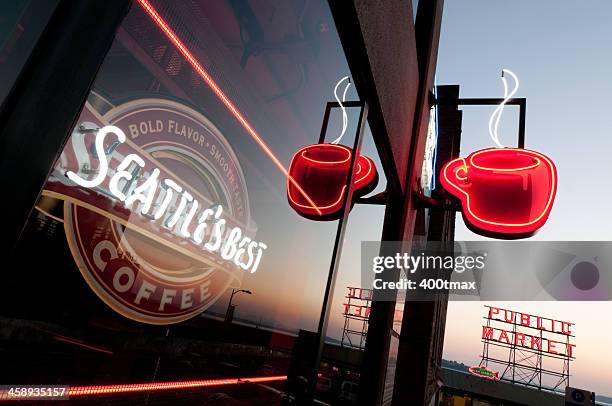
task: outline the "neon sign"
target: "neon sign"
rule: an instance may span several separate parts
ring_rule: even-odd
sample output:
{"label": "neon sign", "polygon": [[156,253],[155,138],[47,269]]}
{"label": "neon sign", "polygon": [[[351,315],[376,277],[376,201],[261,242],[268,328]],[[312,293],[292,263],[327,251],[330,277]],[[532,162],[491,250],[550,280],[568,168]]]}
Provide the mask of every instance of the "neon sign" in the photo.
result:
{"label": "neon sign", "polygon": [[530,150],[515,148],[493,148],[474,152],[467,157],[455,159],[444,166],[441,175],[441,183],[444,189],[460,199],[465,224],[473,231],[479,234],[505,239],[524,238],[532,235],[545,224],[553,205],[557,187],[557,175],[556,168],[551,159],[540,153]]}
{"label": "neon sign", "polygon": [[[43,189],[36,210],[63,224],[66,240],[75,263],[85,281],[100,300],[122,316],[144,323],[164,325],[183,321],[200,314],[218,301],[229,288],[239,287],[247,272],[261,268],[265,258],[263,246],[251,245],[257,233],[257,224],[252,218],[246,181],[238,158],[223,134],[206,116],[178,102],[155,98],[133,99],[118,105],[102,114],[87,102],[68,141]],[[207,208],[211,210],[199,244],[198,220]],[[73,172],[81,181],[103,182],[94,187],[83,187],[69,179],[67,172]],[[100,129],[107,133],[101,153],[96,150],[96,139]],[[242,231],[242,238],[234,245],[228,240],[236,227]],[[109,125],[124,129],[127,139],[121,144],[121,135],[109,131]],[[219,250],[211,251],[205,247],[218,245],[220,233],[222,238]],[[243,240],[247,251],[238,257]],[[165,201],[171,192],[173,197],[168,205]],[[115,177],[120,166],[125,173]],[[252,257],[254,263],[246,271]],[[253,252],[249,259],[249,244]],[[154,197],[148,206],[150,194]]]}
{"label": "neon sign", "polygon": [[[373,290],[354,287],[347,287],[349,293],[344,297],[349,300],[343,304],[344,308],[343,314],[346,316],[365,317],[366,319],[370,316],[371,307],[370,303],[372,299]],[[352,300],[356,300],[357,304],[351,301]]]}
{"label": "neon sign", "polygon": [[[503,101],[499,104],[490,117],[489,122],[489,133],[494,143],[500,148],[504,148],[499,139],[498,130],[500,120],[503,113],[504,107],[509,100],[515,95],[518,90],[519,86],[519,80],[517,76],[511,71],[507,69],[502,69],[501,79],[503,83],[504,87],[504,97]],[[504,75],[505,73],[509,74],[513,78],[515,85],[512,91],[508,92],[508,84]]]}
{"label": "neon sign", "polygon": [[498,371],[493,371],[488,369],[488,368],[481,366],[473,366],[468,369],[471,374],[479,377],[488,379],[493,380],[500,380],[499,373]]}
{"label": "neon sign", "polygon": [[[563,387],[569,383],[570,362],[575,359],[575,351],[576,345],[572,342],[573,338],[574,323],[492,306],[485,305],[487,312],[482,327],[481,339],[483,346],[480,364],[469,369],[472,374],[489,379],[497,379],[539,388],[543,385],[548,385],[552,388]],[[504,371],[501,376],[490,370],[491,366]],[[539,377],[536,383],[534,377]]]}
{"label": "neon sign", "polygon": [[[283,381],[287,379],[287,376],[259,376],[257,377],[248,377],[219,379],[197,380],[166,382],[159,382],[107,385],[85,386],[74,386],[69,388],[68,392],[69,396],[79,396],[84,397],[98,395],[132,393],[139,392],[177,390],[230,385],[238,385],[248,383],[257,383]],[[0,391],[0,395],[5,394]],[[1,396],[0,400],[4,400]]]}
{"label": "neon sign", "polygon": [[[113,197],[124,204],[125,208],[130,209],[138,202],[139,208],[138,213],[154,222],[158,222],[166,229],[175,235],[187,239],[202,249],[219,254],[221,258],[234,264],[244,270],[253,273],[258,269],[264,250],[268,248],[265,243],[255,241],[246,235],[239,226],[229,228],[223,214],[223,206],[217,205],[206,208],[185,188],[175,181],[168,178],[160,179],[160,168],[153,168],[149,176],[140,185],[134,186],[135,173],[145,169],[145,160],[137,154],[133,153],[126,155],[113,171],[109,166],[107,155],[109,151],[106,140],[110,134],[114,134],[119,144],[126,142],[126,135],[119,127],[108,125],[97,131],[94,144],[95,158],[99,163],[95,176],[88,180],[73,171],[67,171],[66,175],[71,181],[84,188],[93,189],[98,187],[110,177],[108,181],[108,189]],[[153,201],[157,195],[157,203],[153,209]]]}
{"label": "neon sign", "polygon": [[[335,220],[342,216],[342,205],[346,190],[346,184],[348,179],[351,159],[353,151],[349,148],[338,144],[313,144],[305,147],[297,151],[293,157],[289,169],[289,175],[299,183],[308,196],[314,201],[315,205],[309,203],[295,186],[293,182],[287,181],[287,195],[290,206],[303,217],[315,220]],[[368,193],[374,189],[378,180],[378,175],[373,161],[369,158],[362,155],[357,159],[353,185],[353,204],[355,199]]]}
{"label": "neon sign", "polygon": [[529,334],[519,331],[511,331],[501,328],[491,327],[490,323],[486,326],[482,326],[482,339],[488,341],[493,341],[509,345],[514,345],[520,347],[543,352],[555,355],[563,355],[572,358],[575,345],[566,340],[565,342],[554,340],[540,334],[545,332],[565,336],[567,340],[572,334],[571,327],[575,324],[568,322],[555,320],[542,317],[495,307],[489,307],[488,320],[503,322],[538,331],[537,333]]}
{"label": "neon sign", "polygon": [[[511,70],[503,69],[501,78],[504,86],[504,98],[494,111],[489,120],[489,134],[497,148],[485,149],[474,152],[464,158],[458,158],[444,165],[440,178],[442,187],[460,200],[464,219],[466,226],[474,232],[490,237],[505,239],[515,239],[529,237],[545,224],[552,208],[557,188],[557,175],[556,168],[551,159],[538,152],[521,148],[506,148],[499,140],[498,130],[500,119],[506,104],[516,93],[519,87],[518,77]],[[504,74],[510,75],[514,82],[514,88],[510,91]]]}

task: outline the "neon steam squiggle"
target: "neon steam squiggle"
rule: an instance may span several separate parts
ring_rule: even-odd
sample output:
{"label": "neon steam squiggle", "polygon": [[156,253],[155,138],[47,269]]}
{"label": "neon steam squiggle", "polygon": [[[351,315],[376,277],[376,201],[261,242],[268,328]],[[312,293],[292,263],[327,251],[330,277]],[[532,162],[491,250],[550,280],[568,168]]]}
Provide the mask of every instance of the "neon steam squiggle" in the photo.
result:
{"label": "neon steam squiggle", "polygon": [[[494,142],[500,149],[505,147],[499,140],[498,130],[499,122],[501,118],[505,104],[515,95],[519,87],[519,81],[517,76],[510,70],[503,68],[501,77],[504,87],[504,98],[501,104],[497,106],[497,107],[492,114],[489,121],[489,131],[491,138]],[[515,85],[512,91],[508,94],[508,84],[504,75],[505,73],[509,74],[513,78]]]}
{"label": "neon steam squiggle", "polygon": [[[348,75],[339,80],[334,89],[334,95],[342,110],[343,117],[342,118],[342,130],[340,135],[338,138],[331,142],[331,144],[338,144],[343,137],[346,131],[348,123],[348,119],[345,107],[343,103],[346,99],[346,94],[351,83]],[[338,88],[343,81],[348,80],[348,82],[345,88],[342,96],[342,100],[339,99],[337,92]]]}

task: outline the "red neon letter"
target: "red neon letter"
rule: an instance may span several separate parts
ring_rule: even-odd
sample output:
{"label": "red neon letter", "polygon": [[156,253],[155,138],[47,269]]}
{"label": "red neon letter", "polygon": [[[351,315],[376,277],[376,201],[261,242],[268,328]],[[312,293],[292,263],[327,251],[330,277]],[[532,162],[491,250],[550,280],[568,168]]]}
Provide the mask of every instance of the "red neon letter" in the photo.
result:
{"label": "red neon letter", "polygon": [[355,316],[362,316],[362,312],[363,306],[357,306],[357,309],[355,313]]}
{"label": "red neon letter", "polygon": [[489,309],[489,318],[492,319],[493,317],[493,315],[495,315],[499,314],[500,310],[499,308],[491,307]]}
{"label": "red neon letter", "polygon": [[570,326],[574,324],[572,323],[566,322],[562,322],[562,333],[567,335],[571,335]]}
{"label": "red neon letter", "polygon": [[527,314],[521,313],[520,320],[520,324],[523,326],[529,326],[530,324],[530,318],[531,316]]}
{"label": "red neon letter", "polygon": [[546,352],[553,354],[557,354],[557,352],[555,350],[555,346],[556,342],[551,340],[548,340],[548,351]]}
{"label": "red neon letter", "polygon": [[537,347],[538,351],[542,349],[541,344],[541,339],[537,337],[531,336],[531,348],[534,349]]}
{"label": "red neon letter", "polygon": [[503,329],[498,340],[500,343],[503,339],[506,343],[510,344],[510,341],[507,332],[504,330]]}
{"label": "red neon letter", "polygon": [[344,314],[349,314],[350,306],[350,304],[346,303],[345,302],[344,307],[345,309]]}
{"label": "red neon letter", "polygon": [[489,339],[489,340],[493,339],[493,328],[485,326],[482,326],[483,330],[482,331],[482,338],[485,339]]}

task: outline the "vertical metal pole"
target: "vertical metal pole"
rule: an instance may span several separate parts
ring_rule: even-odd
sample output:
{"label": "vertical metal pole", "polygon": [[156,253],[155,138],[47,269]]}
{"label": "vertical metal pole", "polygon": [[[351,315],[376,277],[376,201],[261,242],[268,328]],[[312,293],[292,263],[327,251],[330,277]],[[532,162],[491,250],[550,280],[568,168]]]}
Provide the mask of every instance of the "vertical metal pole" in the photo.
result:
{"label": "vertical metal pole", "polygon": [[[348,300],[345,306],[344,315],[344,323],[342,339],[341,344],[341,348],[344,348],[345,337],[347,336],[347,330],[349,327],[349,319],[348,317],[347,310],[350,311],[351,301],[350,293],[347,298]],[[348,339],[350,343],[350,338],[348,338]]]}
{"label": "vertical metal pole", "polygon": [[513,364],[512,373],[512,382],[515,383],[515,378],[517,366],[516,361],[516,348],[517,350],[516,339],[517,327],[515,323],[516,316],[516,312],[514,312],[513,315],[513,338],[511,346],[512,348],[512,366]]}
{"label": "vertical metal pole", "polygon": [[326,106],[322,125],[320,135],[318,142],[320,144],[324,143],[328,125],[331,111],[331,109],[334,105],[334,103],[332,102],[328,102]]}
{"label": "vertical metal pole", "polygon": [[230,317],[231,308],[232,304],[233,297],[236,292],[236,289],[232,289],[232,292],[229,300],[228,307],[227,307],[224,321],[227,322],[231,322]]}
{"label": "vertical metal pole", "polygon": [[538,348],[538,354],[540,359],[539,378],[539,388],[541,391],[542,387],[542,379],[543,361],[543,357],[542,353],[541,344],[543,341],[543,333],[541,329],[540,332],[540,345]]}
{"label": "vertical metal pole", "polygon": [[[364,130],[368,112],[368,106],[366,102],[362,102],[357,127],[346,186],[346,192],[343,203],[343,217],[339,220],[324,296],[317,331],[317,349],[313,368],[310,375],[309,386],[309,397],[313,400],[316,387],[317,375],[318,370],[321,360],[329,318],[330,310],[330,304],[332,300],[343,244],[347,221],[351,206],[353,191],[353,180],[357,159],[360,155],[360,152]],[[323,127],[320,142],[324,141],[327,124],[329,117],[330,106],[329,103],[325,113]]]}
{"label": "vertical metal pole", "polygon": [[570,358],[568,350],[570,342],[570,338],[569,334],[566,338],[566,346],[567,366],[567,380],[566,385],[569,386],[570,386],[570,368],[571,358]]}
{"label": "vertical metal pole", "polygon": [[526,99],[521,99],[519,106],[519,133],[518,148],[525,148],[525,136],[526,114]]}
{"label": "vertical metal pole", "polygon": [[[489,357],[489,341],[485,339],[484,341],[483,348],[483,353],[481,363],[482,366],[488,367]],[[487,331],[491,326],[491,319],[488,313],[487,315]]]}

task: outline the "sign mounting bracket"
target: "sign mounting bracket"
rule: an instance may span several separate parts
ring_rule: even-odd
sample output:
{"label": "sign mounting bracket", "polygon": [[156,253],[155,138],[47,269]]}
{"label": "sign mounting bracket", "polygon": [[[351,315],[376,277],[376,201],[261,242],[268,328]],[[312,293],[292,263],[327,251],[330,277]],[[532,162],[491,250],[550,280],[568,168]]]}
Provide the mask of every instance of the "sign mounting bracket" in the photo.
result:
{"label": "sign mounting bracket", "polygon": [[[430,92],[429,97],[430,106],[438,106],[443,105],[447,106],[451,105],[459,106],[463,105],[472,106],[491,106],[500,104],[505,100],[501,98],[436,98],[433,92]],[[449,202],[443,202],[425,195],[421,192],[415,190],[412,197],[416,208],[434,208],[451,211],[460,211],[460,206],[453,197]],[[518,141],[518,148],[525,148],[526,105],[526,98],[512,98],[506,101],[506,105],[514,105],[519,106]]]}

